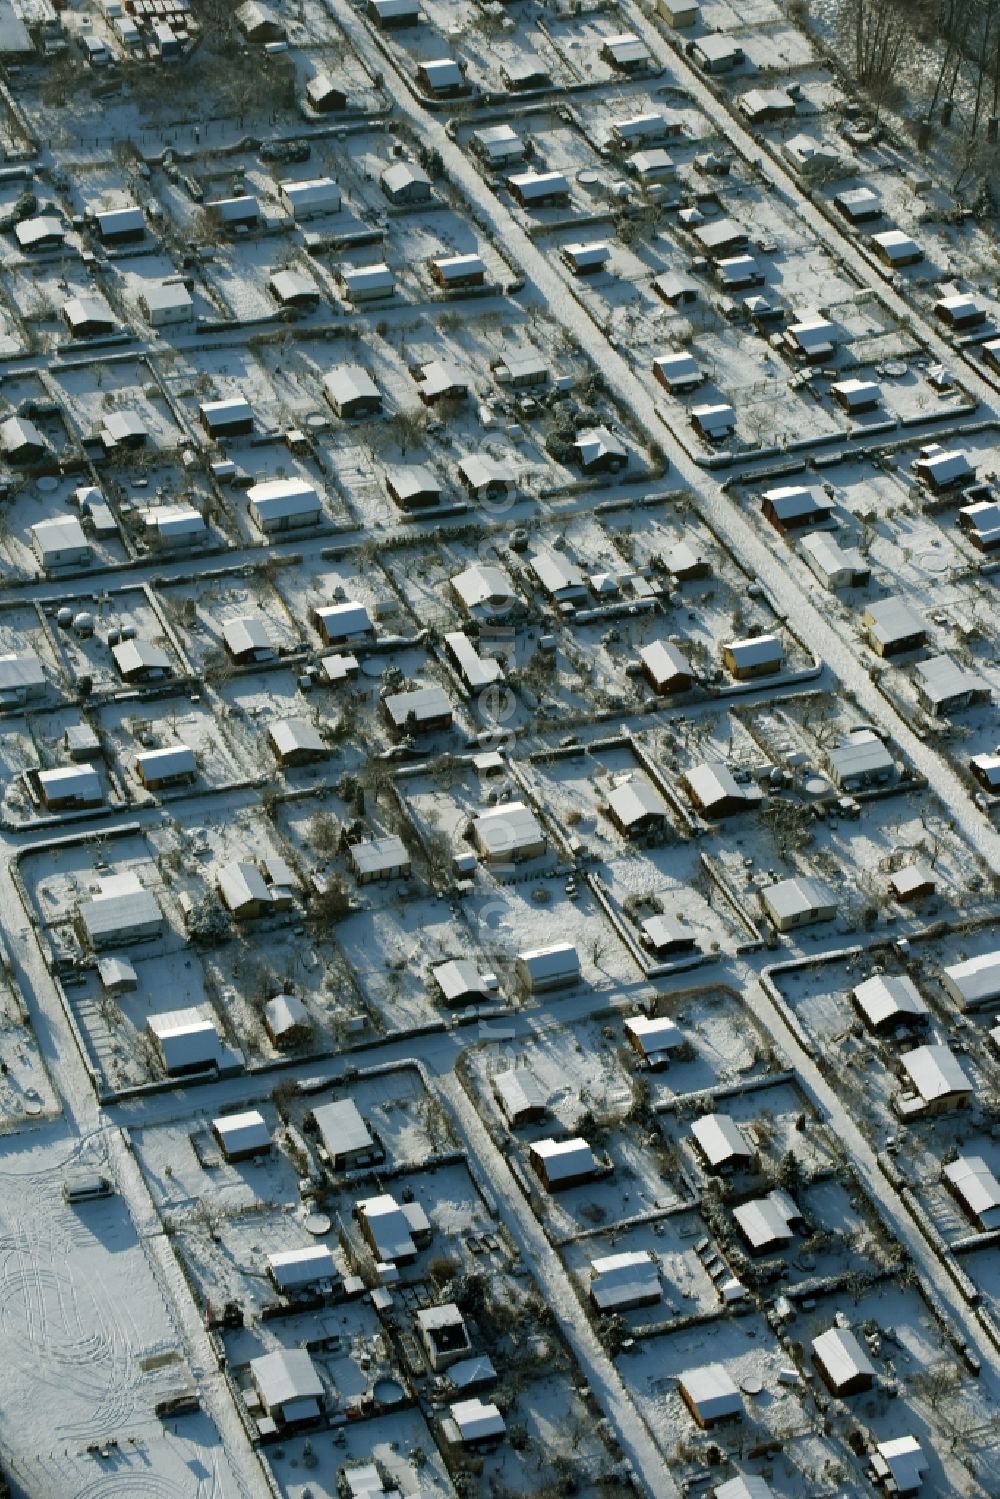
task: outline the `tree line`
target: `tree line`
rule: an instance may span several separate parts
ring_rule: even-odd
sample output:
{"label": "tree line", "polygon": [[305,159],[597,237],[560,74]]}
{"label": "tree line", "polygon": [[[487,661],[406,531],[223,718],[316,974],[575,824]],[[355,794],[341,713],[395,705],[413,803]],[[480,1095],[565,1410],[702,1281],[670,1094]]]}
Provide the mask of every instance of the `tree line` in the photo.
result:
{"label": "tree line", "polygon": [[922,146],[927,146],[935,126],[951,123],[957,94],[971,98],[971,117],[963,121],[973,141],[992,133],[988,121],[1000,113],[1000,0],[845,0],[842,18],[843,38],[856,82],[868,95],[877,113],[891,91],[900,84],[902,70],[916,42],[935,47],[939,58],[920,128]]}

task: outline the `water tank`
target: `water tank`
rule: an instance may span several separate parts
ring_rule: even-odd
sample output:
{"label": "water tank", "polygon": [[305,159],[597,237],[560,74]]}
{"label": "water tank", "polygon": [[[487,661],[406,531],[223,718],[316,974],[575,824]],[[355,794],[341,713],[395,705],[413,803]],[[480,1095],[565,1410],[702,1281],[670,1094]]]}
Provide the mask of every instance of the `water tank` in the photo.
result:
{"label": "water tank", "polygon": [[75,634],[83,637],[92,635],[94,631],[94,620],[93,615],[86,611],[82,611],[73,616],[72,625]]}

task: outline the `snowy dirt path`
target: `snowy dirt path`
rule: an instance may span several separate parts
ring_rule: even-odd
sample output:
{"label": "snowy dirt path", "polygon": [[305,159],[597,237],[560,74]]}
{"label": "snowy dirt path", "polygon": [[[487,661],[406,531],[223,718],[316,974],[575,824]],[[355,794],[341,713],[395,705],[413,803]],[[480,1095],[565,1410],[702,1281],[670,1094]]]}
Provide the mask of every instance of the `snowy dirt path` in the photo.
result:
{"label": "snowy dirt path", "polygon": [[525,1262],[529,1265],[592,1390],[613,1423],[617,1435],[647,1493],[655,1499],[677,1499],[679,1493],[645,1423],[637,1411],[618,1372],[583,1315],[566,1272],[520,1190],[501,1152],[496,1148],[477,1111],[454,1073],[438,1080],[438,1089],[456,1119],[469,1154],[497,1201],[499,1212]]}

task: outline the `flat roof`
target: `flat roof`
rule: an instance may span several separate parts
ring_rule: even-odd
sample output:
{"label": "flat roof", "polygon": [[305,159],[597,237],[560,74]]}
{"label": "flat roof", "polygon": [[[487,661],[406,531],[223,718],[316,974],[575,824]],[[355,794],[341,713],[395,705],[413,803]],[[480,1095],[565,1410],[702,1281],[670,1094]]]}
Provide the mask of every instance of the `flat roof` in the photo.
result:
{"label": "flat roof", "polygon": [[741,1415],[744,1409],[742,1398],[736,1385],[723,1364],[716,1362],[685,1371],[680,1375],[678,1381],[692,1405],[696,1407],[702,1419],[718,1420],[728,1416]]}
{"label": "flat roof", "polygon": [[370,1151],[375,1143],[366,1123],[352,1099],[330,1101],[313,1109],[312,1114],[326,1149],[332,1158]]}

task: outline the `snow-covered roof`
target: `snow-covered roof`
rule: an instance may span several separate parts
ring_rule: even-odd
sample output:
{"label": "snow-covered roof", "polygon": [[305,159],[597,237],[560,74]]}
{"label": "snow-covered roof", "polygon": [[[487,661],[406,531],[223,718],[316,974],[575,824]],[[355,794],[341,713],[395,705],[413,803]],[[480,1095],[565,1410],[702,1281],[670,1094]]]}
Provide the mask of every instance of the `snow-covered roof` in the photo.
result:
{"label": "snow-covered roof", "polygon": [[154,646],[151,640],[134,639],[136,640],[123,640],[116,646],[112,646],[111,653],[115,665],[123,678],[149,673],[159,676],[169,671],[169,658],[160,646]]}
{"label": "snow-covered roof", "polygon": [[985,1231],[1000,1228],[1000,1185],[994,1173],[981,1156],[958,1156],[955,1160],[945,1165],[943,1174],[954,1190],[961,1198],[970,1213],[982,1226]]}
{"label": "snow-covered roof", "polygon": [[620,66],[626,67],[648,62],[650,57],[649,51],[644,42],[635,33],[622,33],[603,38],[602,49]]}
{"label": "snow-covered roof", "polygon": [[542,981],[550,981],[557,977],[576,977],[580,971],[579,956],[575,945],[565,942],[557,942],[544,947],[522,951],[517,956],[517,962],[528,974],[534,985]]}
{"label": "snow-covered roof", "polygon": [[982,319],[982,310],[974,298],[967,294],[959,293],[942,297],[934,305],[935,314],[944,314],[956,321],[976,321]]}
{"label": "snow-covered roof", "polygon": [[483,1000],[495,994],[499,982],[494,974],[481,972],[478,963],[472,959],[452,959],[435,966],[431,972],[446,1002],[454,1002],[470,995]]}
{"label": "snow-covered roof", "polygon": [[511,464],[482,453],[473,453],[465,456],[459,461],[458,470],[460,475],[473,491],[495,485],[513,486],[516,482],[516,471]]}
{"label": "snow-covered roof", "polygon": [[649,1057],[675,1050],[686,1043],[683,1033],[673,1020],[666,1016],[649,1018],[642,1015],[627,1017],[624,1022],[624,1031],[637,1044],[644,1056]]}
{"label": "snow-covered roof", "polygon": [[228,910],[237,914],[256,904],[270,905],[271,899],[270,891],[259,868],[254,864],[244,860],[233,860],[220,867],[216,877],[220,894]]}
{"label": "snow-covered roof", "polygon": [[79,905],[80,918],[94,947],[107,944],[112,938],[126,940],[133,935],[142,935],[159,928],[163,920],[161,909],[153,892],[144,888],[136,875],[127,872],[102,879],[99,893]]}
{"label": "snow-covered roof", "polygon": [[800,1216],[798,1209],[788,1194],[780,1190],[774,1190],[765,1196],[738,1205],[733,1211],[734,1218],[751,1249],[759,1251],[787,1244],[792,1239],[792,1225]]}
{"label": "snow-covered roof", "polygon": [[308,1013],[301,999],[293,995],[279,994],[267,1003],[264,1011],[266,1023],[271,1035],[278,1039],[301,1027],[308,1027],[310,1023]]}
{"label": "snow-covered roof", "polygon": [[545,843],[545,836],[533,812],[523,802],[515,801],[484,810],[473,822],[473,832],[477,844],[487,858],[493,860],[512,858]]}
{"label": "snow-covered roof", "polygon": [[819,919],[830,919],[836,913],[837,905],[827,889],[817,881],[800,875],[768,886],[762,892],[762,898],[770,914],[777,923],[792,921],[812,915]]}
{"label": "snow-covered roof", "polygon": [[614,1254],[599,1258],[591,1262],[592,1279],[590,1286],[591,1297],[600,1311],[623,1309],[659,1297],[661,1293],[660,1271],[657,1262],[648,1250]]}
{"label": "snow-covered roof", "polygon": [[348,601],[343,603],[317,608],[314,614],[325,636],[332,640],[370,633],[373,627],[368,610],[364,604],[356,601]]}
{"label": "snow-covered roof", "polygon": [[251,486],[247,493],[248,502],[261,520],[269,520],[319,514],[321,510],[320,498],[314,486],[306,480],[294,478],[286,478],[263,481]]}
{"label": "snow-covered roof", "polygon": [[404,1211],[390,1194],[383,1195],[361,1201],[357,1205],[357,1212],[365,1221],[380,1259],[386,1263],[409,1259],[415,1255],[415,1246],[412,1236],[410,1222]]}
{"label": "snow-covered roof", "polygon": [[138,753],[136,757],[136,768],[141,769],[144,779],[153,780],[194,774],[198,768],[194,750],[186,745],[181,744]]}
{"label": "snow-covered roof", "polygon": [[316,299],[319,295],[318,288],[313,278],[298,270],[284,269],[273,273],[269,281],[270,290],[282,304],[293,304],[298,301]]}
{"label": "snow-covered roof", "polygon": [[494,1093],[508,1121],[514,1124],[526,1114],[542,1111],[546,1107],[547,1097],[534,1073],[524,1067],[514,1067],[495,1074],[491,1080]]}
{"label": "snow-covered roof", "polygon": [[823,578],[834,579],[845,574],[860,577],[870,573],[870,568],[864,556],[858,548],[846,548],[833,536],[826,532],[809,532],[800,538],[799,544],[810,566]]}
{"label": "snow-covered roof", "polygon": [[934,444],[924,449],[914,464],[914,469],[917,474],[928,478],[939,488],[948,486],[974,474],[974,469],[963,452],[955,450],[945,450]]}
{"label": "snow-covered roof", "polygon": [[692,1123],[691,1132],[709,1164],[716,1167],[731,1161],[752,1159],[752,1152],[739,1127],[730,1116],[723,1114],[708,1114],[700,1117]]}
{"label": "snow-covered roof", "polygon": [[748,637],[727,642],[724,649],[737,669],[747,669],[776,662],[780,664],[784,656],[783,644],[774,634],[763,634],[758,636]]}
{"label": "snow-covered roof", "polygon": [[234,224],[254,222],[260,217],[260,208],[256,198],[251,195],[239,195],[207,202],[207,208],[215,213],[224,224]]}
{"label": "snow-covered roof", "polygon": [[692,355],[688,352],[656,357],[653,361],[653,371],[661,381],[669,386],[677,386],[700,383],[703,377],[702,371]]}
{"label": "snow-covered roof", "polygon": [[567,598],[585,596],[586,586],[583,574],[579,568],[560,553],[546,551],[534,554],[529,560],[529,565],[544,590],[555,598]]}
{"label": "snow-covered roof", "polygon": [[765,1479],[757,1475],[741,1474],[714,1489],[714,1499],[774,1499],[774,1492]]}
{"label": "snow-covered roof", "polygon": [[882,213],[882,200],[875,190],[867,186],[844,190],[834,197],[835,204],[848,218],[855,219],[866,216],[877,217]]}
{"label": "snow-covered roof", "polygon": [[167,504],[143,511],[143,520],[146,526],[154,528],[161,541],[165,542],[185,536],[194,536],[205,532],[207,528],[204,517],[193,506],[182,504]]}
{"label": "snow-covered roof", "polygon": [[325,756],[329,753],[328,747],[319,731],[311,721],[299,716],[290,716],[268,724],[268,736],[277,755],[282,760],[296,755]]}
{"label": "snow-covered roof", "polygon": [[375,879],[390,876],[399,870],[410,868],[410,857],[404,841],[398,835],[390,834],[350,845],[350,858],[356,873],[363,879]]}
{"label": "snow-covered roof", "polygon": [[524,145],[514,128],[508,124],[500,124],[479,129],[473,133],[472,139],[479,154],[489,162],[500,162],[506,160],[519,159],[524,153]]}
{"label": "snow-covered roof", "polygon": [[43,563],[51,559],[57,559],[63,553],[87,553],[90,549],[90,545],[78,519],[73,516],[58,516],[34,523],[31,527],[33,545]]}
{"label": "snow-covered roof", "polygon": [[837,340],[837,328],[825,318],[817,317],[800,321],[789,326],[787,330],[788,336],[807,354],[818,354],[832,349]]}
{"label": "snow-covered roof", "polygon": [[518,599],[517,591],[508,575],[498,564],[476,561],[467,568],[450,579],[452,589],[468,612],[484,610],[488,613],[508,610]]}
{"label": "snow-covered roof", "polygon": [[427,61],[419,65],[428,84],[433,90],[449,89],[461,86],[464,82],[464,75],[456,60],[446,58]]}
{"label": "snow-covered roof", "polygon": [[722,762],[705,763],[691,767],[684,772],[683,780],[692,799],[703,810],[710,813],[718,807],[737,800],[749,805],[758,799],[755,789],[738,783],[729,768]]}
{"label": "snow-covered roof", "polygon": [[40,659],[32,649],[0,656],[0,696],[7,694],[19,694],[39,689],[45,686],[47,679]]}
{"label": "snow-covered roof", "polygon": [[929,1462],[922,1450],[918,1439],[910,1434],[877,1444],[872,1460],[872,1466],[877,1476],[892,1483],[895,1492],[901,1495],[912,1494],[922,1485],[923,1476],[929,1467]]}
{"label": "snow-covered roof", "polygon": [[648,817],[663,818],[667,817],[667,805],[647,776],[635,774],[627,781],[615,786],[608,795],[608,806],[616,820],[627,828],[643,821]]}
{"label": "snow-covered roof", "polygon": [[748,238],[747,231],[731,218],[725,217],[697,226],[694,231],[694,236],[704,250],[710,255],[716,252],[722,252],[730,248],[741,248],[746,245]]}
{"label": "snow-covered roof", "polygon": [[869,603],[865,613],[865,618],[871,637],[884,646],[922,636],[927,629],[923,620],[902,597],[897,595]]}
{"label": "snow-covered roof", "polygon": [[909,976],[876,974],[858,984],[853,991],[855,1001],[872,1028],[878,1028],[898,1018],[927,1016],[929,1010]]}
{"label": "snow-covered roof", "polygon": [[443,638],[446,646],[454,659],[455,663],[470,689],[476,691],[502,680],[504,675],[499,661],[492,657],[480,655],[467,635],[459,631],[446,633]]}
{"label": "snow-covered roof", "polygon": [[543,1164],[547,1181],[551,1182],[563,1179],[593,1174],[596,1170],[596,1164],[589,1144],[579,1137],[559,1142],[551,1139],[536,1141],[530,1148],[532,1156]]}
{"label": "snow-covered roof", "polygon": [[506,1430],[504,1419],[495,1404],[485,1403],[477,1397],[454,1403],[450,1407],[451,1416],[454,1421],[463,1442],[472,1442],[503,1436]]}
{"label": "snow-covered roof", "polygon": [[805,132],[800,132],[781,143],[780,150],[798,169],[809,168],[819,169],[828,166],[837,166],[842,164],[841,154],[828,144]]}
{"label": "snow-covered roof", "polygon": [[670,948],[691,949],[698,945],[693,929],[676,918],[661,914],[657,914],[642,920],[641,927],[644,940],[655,952]]}
{"label": "snow-covered roof", "polygon": [[280,1348],[250,1361],[250,1371],[265,1406],[271,1412],[285,1410],[288,1406],[302,1402],[317,1402],[323,1396],[323,1384],[310,1355],[304,1348]]}
{"label": "snow-covered roof", "polygon": [[901,1055],[900,1061],[904,1071],[921,1098],[928,1103],[957,1094],[972,1094],[972,1085],[950,1048],[944,1044],[928,1044]]}
{"label": "snow-covered roof", "polygon": [[252,407],[246,399],[241,397],[230,397],[202,403],[199,408],[200,418],[210,430],[218,426],[245,423],[252,420]]}
{"label": "snow-covered roof", "polygon": [[788,521],[802,517],[829,513],[834,507],[834,502],[824,494],[818,493],[809,486],[784,486],[765,491],[763,497],[779,520]]}
{"label": "snow-covered roof", "polygon": [[876,382],[852,378],[831,383],[830,392],[839,398],[851,409],[881,401],[881,386]]}
{"label": "snow-covered roof", "polygon": [[208,1065],[219,1060],[221,1053],[220,1037],[214,1020],[199,1006],[151,1014],[146,1021],[148,1032],[157,1039],[168,1073]]}
{"label": "snow-covered roof", "polygon": [[878,233],[872,236],[873,243],[881,249],[890,261],[895,262],[908,259],[920,253],[919,247],[912,237],[897,228]]}
{"label": "snow-covered roof", "polygon": [[77,799],[87,801],[96,801],[104,799],[99,776],[95,767],[88,765],[82,766],[74,765],[38,771],[38,783],[46,800]]}
{"label": "snow-covered roof", "polygon": [[418,726],[449,716],[452,711],[452,704],[443,688],[436,685],[428,685],[387,694],[383,701],[383,706],[392,723],[398,728],[406,728],[411,722]]}
{"label": "snow-covered roof", "polygon": [[959,523],[969,529],[974,538],[987,547],[992,547],[1000,543],[1000,503],[993,501],[980,501],[970,505],[961,507],[959,511]]}
{"label": "snow-covered roof", "polygon": [[361,365],[341,364],[331,368],[323,378],[323,387],[329,401],[338,410],[349,408],[354,402],[381,402],[380,392],[371,375]]}
{"label": "snow-covered roof", "polygon": [[628,166],[637,176],[646,181],[659,181],[672,180],[676,175],[676,166],[673,159],[663,147],[650,147],[633,153],[628,159]]}
{"label": "snow-covered roof", "polygon": [[394,289],[394,276],[388,265],[384,263],[355,267],[344,267],[339,274],[349,295],[379,292],[389,295]]}
{"label": "snow-covered roof", "polygon": [[666,641],[653,641],[639,651],[639,659],[650,674],[655,682],[669,682],[677,677],[693,679],[694,673],[690,664],[679,648]]}
{"label": "snow-covered roof", "polygon": [[420,12],[418,0],[369,0],[369,3],[381,19],[397,19],[416,15]]}
{"label": "snow-covered roof", "polygon": [[557,196],[569,194],[570,189],[568,180],[561,172],[554,171],[543,173],[528,172],[514,175],[508,178],[508,185],[527,201],[548,196]]}
{"label": "snow-covered roof", "polygon": [[441,486],[433,471],[425,464],[401,464],[387,466],[385,470],[386,482],[392,493],[400,503],[419,498],[426,499],[440,496]]}
{"label": "snow-covered roof", "polygon": [[71,328],[94,324],[110,327],[114,326],[114,315],[104,298],[95,294],[71,297],[66,301],[62,310],[64,317]]}
{"label": "snow-covered roof", "polygon": [[218,1117],[212,1120],[212,1127],[228,1154],[255,1151],[267,1151],[271,1145],[271,1133],[261,1113],[257,1110],[250,1110],[236,1114]]}
{"label": "snow-covered roof", "polygon": [[274,653],[265,621],[258,616],[241,616],[224,622],[222,632],[226,647],[234,657],[250,653]]}
{"label": "snow-covered roof", "polygon": [[726,403],[700,404],[692,408],[690,414],[692,422],[707,436],[719,438],[727,435],[734,430],[736,423],[736,413],[734,408]]}
{"label": "snow-covered roof", "polygon": [[352,1098],[331,1101],[312,1110],[314,1120],[325,1148],[333,1160],[370,1151],[375,1145],[368,1126]]}
{"label": "snow-covered roof", "polygon": [[103,987],[111,992],[117,989],[134,990],[138,985],[138,977],[134,965],[127,960],[120,957],[111,955],[100,959],[97,965],[98,973]]}
{"label": "snow-covered roof", "polygon": [[858,1378],[874,1379],[876,1371],[851,1329],[835,1327],[827,1330],[812,1341],[813,1356],[821,1362],[834,1388],[839,1388]]}
{"label": "snow-covered roof", "polygon": [[942,978],[945,987],[963,1008],[974,1008],[1000,999],[1000,949],[976,955],[953,965],[944,966]]}
{"label": "snow-covered roof", "polygon": [[594,269],[611,260],[611,250],[609,245],[602,241],[568,243],[562,247],[562,255],[575,269]]}
{"label": "snow-covered roof", "polygon": [[337,1278],[338,1273],[332,1252],[327,1246],[317,1244],[295,1249],[270,1252],[267,1257],[268,1270],[278,1289],[285,1290],[313,1284],[317,1281]]}
{"label": "snow-covered roof", "polygon": [[879,735],[868,729],[857,729],[849,734],[841,744],[832,746],[825,753],[834,778],[840,784],[851,781],[872,781],[883,778],[894,770],[895,764],[892,755]]}
{"label": "snow-covered roof", "polygon": [[723,1364],[716,1362],[685,1371],[679,1377],[679,1384],[703,1421],[714,1421],[743,1414],[743,1400],[733,1380]]}
{"label": "snow-covered roof", "polygon": [[444,282],[477,278],[485,274],[486,268],[485,263],[480,255],[475,253],[469,253],[436,258],[433,263],[436,272]]}
{"label": "snow-covered roof", "polygon": [[304,181],[286,181],[279,184],[281,196],[294,214],[305,211],[315,211],[335,212],[340,208],[342,195],[338,184],[328,176]]}
{"label": "snow-covered roof", "polygon": [[15,225],[15,236],[23,249],[31,249],[48,240],[60,240],[64,238],[66,231],[60,219],[53,215],[39,215],[21,221]]}
{"label": "snow-covered roof", "polygon": [[612,125],[612,133],[621,142],[650,141],[671,137],[683,133],[683,116],[678,111],[648,111],[614,121]]}
{"label": "snow-covered roof", "polygon": [[141,297],[149,314],[177,309],[193,309],[193,300],[187,287],[180,281],[174,281],[166,280],[143,282]]}
{"label": "snow-covered roof", "polygon": [[469,378],[465,371],[452,359],[437,359],[422,364],[418,386],[422,399],[432,401],[449,396],[458,398],[467,394],[469,389]]}

